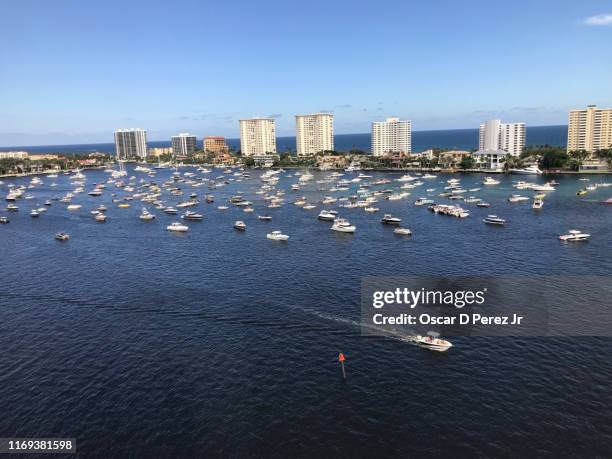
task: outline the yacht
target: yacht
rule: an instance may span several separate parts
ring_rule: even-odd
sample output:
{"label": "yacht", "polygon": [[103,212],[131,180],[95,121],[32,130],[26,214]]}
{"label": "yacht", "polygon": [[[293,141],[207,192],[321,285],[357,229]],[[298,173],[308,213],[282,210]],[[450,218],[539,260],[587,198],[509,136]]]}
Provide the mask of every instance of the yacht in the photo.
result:
{"label": "yacht", "polygon": [[188,226],[182,224],[178,222],[174,222],[165,228],[169,231],[176,232],[186,232],[189,230]]}
{"label": "yacht", "polygon": [[51,206],[52,204],[50,200],[46,200],[44,203],[45,206]]}
{"label": "yacht", "polygon": [[434,175],[428,173],[424,175],[420,178],[425,179],[433,179],[438,178],[436,177],[438,176]]}
{"label": "yacht", "polygon": [[233,227],[237,230],[241,231],[245,231],[246,229],[246,224],[242,221],[235,221],[233,225]]}
{"label": "yacht", "polygon": [[146,221],[150,221],[156,218],[154,214],[152,214],[145,208],[143,208],[141,213],[139,217],[140,220]]}
{"label": "yacht", "polygon": [[65,241],[69,240],[69,234],[64,232],[60,232],[55,235],[55,238],[56,240]]}
{"label": "yacht", "polygon": [[394,229],[394,234],[401,235],[409,236],[413,234],[412,233],[410,229],[402,227],[398,227]]}
{"label": "yacht", "polygon": [[331,211],[323,210],[319,213],[318,218],[319,220],[330,221],[334,221],[337,217],[337,212],[335,211]]}
{"label": "yacht", "polygon": [[268,215],[259,215],[258,218],[259,220],[266,221],[271,221],[272,219],[272,217]]}
{"label": "yacht", "polygon": [[220,210],[227,210],[228,208],[228,206],[220,205],[222,206],[218,206],[217,209]]}
{"label": "yacht", "polygon": [[501,226],[505,225],[506,221],[504,219],[500,218],[495,215],[488,215],[487,217],[483,219],[483,222],[488,224]]}
{"label": "yacht", "polygon": [[30,215],[32,217],[39,217],[40,214],[39,213],[36,209],[32,209],[34,210],[31,210]]}
{"label": "yacht", "polygon": [[289,236],[281,233],[281,231],[274,231],[272,232],[267,234],[267,239],[273,240],[276,241],[287,241],[289,238]]}
{"label": "yacht", "polygon": [[487,176],[483,182],[483,185],[497,185],[501,182],[489,176],[488,177]]}
{"label": "yacht", "polygon": [[530,188],[535,191],[542,192],[551,191],[555,191],[555,188],[549,183],[542,185],[532,185]]}
{"label": "yacht", "polygon": [[567,235],[559,235],[559,239],[563,241],[583,241],[587,240],[590,236],[590,234],[583,233],[579,230],[569,230]]}
{"label": "yacht", "polygon": [[379,208],[370,206],[364,208],[364,211],[369,212],[378,212],[379,210]]}
{"label": "yacht", "polygon": [[182,219],[184,220],[188,220],[199,221],[203,220],[203,215],[192,211],[188,211],[182,215]]}
{"label": "yacht", "polygon": [[381,223],[386,224],[394,225],[398,225],[401,223],[401,219],[396,217],[394,217],[390,214],[384,214],[383,218],[381,219]]}
{"label": "yacht", "polygon": [[477,203],[476,202],[476,206],[482,208],[486,208],[490,207],[490,203],[482,201],[481,201]]}
{"label": "yacht", "polygon": [[338,219],[335,219],[333,224],[331,228],[334,231],[348,233],[354,233],[356,229],[355,225],[351,225],[349,221],[345,219],[341,218],[336,218]]}
{"label": "yacht", "polygon": [[452,344],[448,341],[440,338],[439,333],[435,332],[428,332],[426,336],[417,335],[411,338],[415,343],[421,347],[440,352],[446,351],[452,347]]}
{"label": "yacht", "polygon": [[542,174],[542,172],[537,165],[532,165],[525,168],[513,169],[509,171],[514,174],[531,175],[538,175]]}
{"label": "yacht", "polygon": [[541,209],[543,206],[544,205],[544,201],[541,199],[534,199],[532,206],[533,209]]}
{"label": "yacht", "polygon": [[8,218],[4,216],[1,216],[0,219],[0,224],[8,224],[10,222]]}
{"label": "yacht", "polygon": [[97,222],[105,222],[107,218],[106,214],[100,213],[94,217]]}
{"label": "yacht", "polygon": [[418,198],[414,203],[414,205],[419,206],[425,205],[428,204],[432,204],[435,202],[431,199],[425,198]]}
{"label": "yacht", "polygon": [[67,206],[67,210],[77,210],[81,208],[82,206],[78,204],[71,204]]}
{"label": "yacht", "polygon": [[178,212],[176,208],[172,207],[167,207],[163,209],[163,211],[164,213],[172,215],[176,215]]}
{"label": "yacht", "polygon": [[509,202],[514,203],[527,201],[530,199],[527,197],[515,194],[512,194],[508,199]]}

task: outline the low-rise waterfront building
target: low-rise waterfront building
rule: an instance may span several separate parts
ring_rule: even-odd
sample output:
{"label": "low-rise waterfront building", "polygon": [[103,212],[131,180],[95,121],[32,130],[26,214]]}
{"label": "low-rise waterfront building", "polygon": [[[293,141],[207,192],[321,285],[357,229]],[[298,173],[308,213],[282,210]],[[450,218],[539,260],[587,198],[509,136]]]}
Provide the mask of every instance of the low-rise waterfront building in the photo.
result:
{"label": "low-rise waterfront building", "polygon": [[584,150],[591,153],[601,149],[605,149],[612,148],[612,108],[598,108],[594,105],[590,105],[585,109],[576,109],[569,112],[567,152],[574,151]]}
{"label": "low-rise waterfront building", "polygon": [[149,156],[154,157],[159,157],[173,154],[173,149],[170,147],[151,147],[153,148],[149,148],[148,152]]}
{"label": "low-rise waterfront building", "polygon": [[143,160],[147,158],[146,131],[142,129],[117,129],[114,134],[115,139],[116,157],[117,160]]}
{"label": "low-rise waterfront building", "polygon": [[316,157],[316,165],[319,169],[323,170],[336,169],[342,169],[346,167],[348,163],[347,158],[343,155],[322,155]]}
{"label": "low-rise waterfront building", "polygon": [[472,154],[476,161],[479,167],[489,170],[497,171],[502,170],[507,157],[510,156],[508,152],[501,150],[497,150],[484,149],[476,151]]}
{"label": "low-rise waterfront building", "polygon": [[203,138],[203,148],[204,152],[208,153],[219,154],[224,154],[229,152],[229,148],[226,142],[225,137],[219,136],[208,136]]}
{"label": "low-rise waterfront building", "polygon": [[27,152],[23,151],[6,151],[4,152],[0,152],[0,159],[28,159],[29,155]]}
{"label": "low-rise waterfront building", "polygon": [[465,157],[468,157],[472,154],[468,151],[456,150],[448,151],[439,153],[438,162],[441,167],[451,168],[449,167],[458,167],[459,165]]}

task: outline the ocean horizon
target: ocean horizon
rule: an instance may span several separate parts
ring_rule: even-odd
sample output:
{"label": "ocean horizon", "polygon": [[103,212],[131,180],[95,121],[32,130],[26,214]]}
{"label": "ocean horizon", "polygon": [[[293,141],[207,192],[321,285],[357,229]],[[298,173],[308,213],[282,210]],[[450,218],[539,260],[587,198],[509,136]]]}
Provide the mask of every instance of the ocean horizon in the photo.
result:
{"label": "ocean horizon", "polygon": [[[416,153],[432,148],[467,150],[478,148],[479,136],[479,129],[450,129],[444,130],[412,131],[412,151]],[[115,147],[113,142],[103,143],[71,144],[61,145],[13,146],[0,147],[0,151],[25,151],[36,154],[50,153],[73,154],[98,152],[107,153],[114,153]],[[548,145],[565,147],[567,143],[567,125],[557,125],[553,126],[534,126],[526,128],[526,145]],[[371,133],[356,133],[354,134],[338,134],[334,136],[335,149],[339,151],[347,151],[353,149],[363,150],[369,153],[371,148]],[[296,152],[295,136],[277,137],[277,153]],[[148,147],[171,147],[171,140],[153,140],[147,142]],[[240,138],[226,138],[227,144],[236,150],[240,149]],[[202,141],[200,136],[197,144],[201,148]]]}

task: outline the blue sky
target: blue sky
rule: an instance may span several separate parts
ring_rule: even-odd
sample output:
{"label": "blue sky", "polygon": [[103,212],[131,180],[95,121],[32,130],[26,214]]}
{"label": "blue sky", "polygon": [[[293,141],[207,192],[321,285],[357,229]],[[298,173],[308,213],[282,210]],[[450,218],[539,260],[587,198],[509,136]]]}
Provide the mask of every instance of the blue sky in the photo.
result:
{"label": "blue sky", "polygon": [[413,130],[470,128],[491,117],[537,125],[566,124],[568,109],[592,104],[612,106],[612,2],[606,1],[415,1],[368,2],[336,0],[229,2],[216,1],[0,0],[0,145],[21,145],[110,142],[114,128],[145,127],[151,140],[164,140],[177,132],[238,137],[238,119],[260,114],[277,118],[277,135],[293,135],[295,114],[326,110],[335,113],[335,131],[341,133],[369,132],[371,122],[391,115],[413,120]]}

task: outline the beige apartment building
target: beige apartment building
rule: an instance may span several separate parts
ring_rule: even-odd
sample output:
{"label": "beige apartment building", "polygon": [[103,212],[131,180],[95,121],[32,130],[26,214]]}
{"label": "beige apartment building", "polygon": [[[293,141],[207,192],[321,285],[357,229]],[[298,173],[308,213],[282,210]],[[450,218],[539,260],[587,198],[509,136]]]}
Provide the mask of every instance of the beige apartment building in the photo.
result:
{"label": "beige apartment building", "polygon": [[311,156],[324,151],[334,151],[333,121],[333,115],[329,113],[316,113],[307,115],[296,115],[296,144],[298,156]]}
{"label": "beige apartment building", "polygon": [[567,152],[572,151],[583,150],[591,152],[612,147],[612,108],[598,108],[594,105],[590,105],[585,109],[570,110],[569,115],[568,131]]}
{"label": "beige apartment building", "polygon": [[225,154],[229,152],[229,148],[226,143],[225,137],[219,136],[208,136],[203,139],[203,150],[208,153],[219,154]]}
{"label": "beige apartment building", "polygon": [[247,157],[254,156],[259,156],[269,154],[276,154],[276,146],[275,123],[274,119],[270,118],[253,118],[240,120],[240,129],[241,151],[242,155]]}

